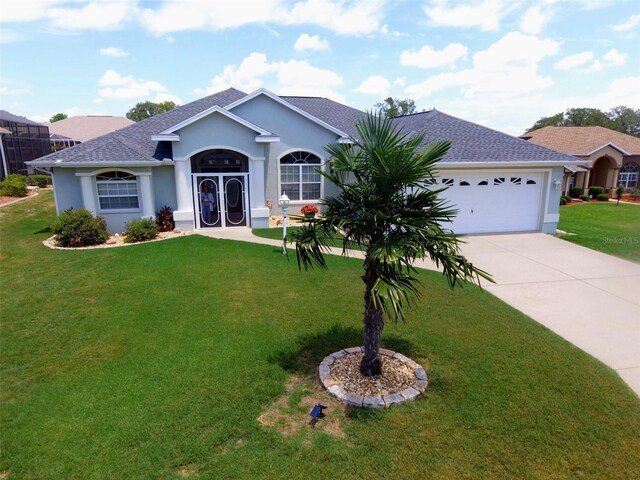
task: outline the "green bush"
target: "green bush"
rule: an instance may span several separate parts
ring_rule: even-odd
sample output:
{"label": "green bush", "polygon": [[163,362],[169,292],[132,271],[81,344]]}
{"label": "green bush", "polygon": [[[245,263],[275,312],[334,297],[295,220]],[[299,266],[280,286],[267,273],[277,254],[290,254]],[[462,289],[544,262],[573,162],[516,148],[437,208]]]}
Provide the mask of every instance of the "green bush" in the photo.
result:
{"label": "green bush", "polygon": [[606,194],[600,194],[598,195],[597,196],[597,200],[602,201],[609,201],[609,196]]}
{"label": "green bush", "polygon": [[589,200],[589,196],[585,194],[579,196],[579,199],[583,201],[587,201]]}
{"label": "green bush", "polygon": [[87,210],[82,208],[75,210],[71,208],[66,210],[58,216],[52,227],[54,233],[55,233],[58,244],[64,247],[77,247],[101,244],[105,242],[109,237],[106,226],[105,220],[102,216],[95,217]]}
{"label": "green bush", "polygon": [[560,200],[560,205],[564,205],[571,202],[572,198],[568,196],[565,195],[561,195]]}
{"label": "green bush", "polygon": [[133,243],[146,241],[154,239],[157,235],[158,231],[158,227],[154,219],[148,218],[137,218],[125,223],[125,243]]}
{"label": "green bush", "polygon": [[0,193],[1,195],[17,197],[26,197],[28,192],[26,179],[24,175],[16,174],[9,174],[0,184]]}
{"label": "green bush", "polygon": [[635,189],[630,192],[630,196],[634,198],[640,198],[640,189]]}
{"label": "green bush", "polygon": [[579,198],[583,193],[583,189],[579,187],[574,187],[570,189],[569,196],[572,198]]}
{"label": "green bush", "polygon": [[32,186],[36,186],[40,188],[45,188],[52,183],[50,175],[30,175],[26,177],[27,185]]}
{"label": "green bush", "polygon": [[605,189],[603,188],[605,187],[596,186],[592,186],[591,188],[590,186],[588,191],[591,198],[597,198],[598,196],[599,195],[604,194]]}

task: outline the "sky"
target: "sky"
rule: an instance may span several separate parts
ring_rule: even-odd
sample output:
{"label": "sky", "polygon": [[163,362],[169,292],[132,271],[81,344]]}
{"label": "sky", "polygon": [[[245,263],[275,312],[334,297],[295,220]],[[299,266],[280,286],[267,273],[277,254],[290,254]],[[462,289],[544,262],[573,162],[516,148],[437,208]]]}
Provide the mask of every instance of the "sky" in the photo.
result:
{"label": "sky", "polygon": [[514,135],[524,133],[537,119],[575,107],[591,107],[606,110],[621,104],[640,109],[640,0],[250,0],[100,0],[0,0],[0,108],[36,121],[46,121],[58,111],[71,115],[123,115],[138,102],[171,100],[181,105],[232,86],[248,93],[262,87],[280,95],[323,96],[362,110],[369,110],[386,97],[413,98],[419,111],[434,109]]}

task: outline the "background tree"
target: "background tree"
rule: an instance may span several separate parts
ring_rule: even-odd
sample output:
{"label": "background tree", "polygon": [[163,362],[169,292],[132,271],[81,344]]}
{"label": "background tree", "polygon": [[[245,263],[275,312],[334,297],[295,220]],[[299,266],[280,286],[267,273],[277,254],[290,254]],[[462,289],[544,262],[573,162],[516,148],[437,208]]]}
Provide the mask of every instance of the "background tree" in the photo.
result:
{"label": "background tree", "polygon": [[428,257],[441,267],[451,287],[481,278],[490,279],[487,273],[478,269],[459,253],[457,235],[441,226],[455,216],[456,210],[438,197],[443,189],[434,188],[434,166],[446,153],[450,147],[450,141],[439,142],[423,149],[424,136],[418,135],[409,138],[393,126],[390,118],[369,115],[356,125],[362,142],[352,140],[355,145],[329,144],[324,148],[331,155],[330,170],[319,172],[338,189],[338,195],[321,200],[325,209],[322,218],[305,220],[303,227],[293,234],[299,268],[306,269],[315,265],[326,269],[324,253],[334,234],[342,233],[343,255],[350,248],[360,248],[365,254],[362,279],[364,283],[364,355],[360,368],[361,373],[371,376],[382,373],[382,363],[378,355],[385,314],[393,319],[404,318],[404,312],[418,293],[418,282],[413,265],[415,260]]}
{"label": "background tree", "polygon": [[396,98],[388,97],[382,102],[375,104],[375,108],[384,116],[389,118],[415,113],[416,110],[415,101],[409,98],[402,100]]}
{"label": "background tree", "polygon": [[571,108],[549,117],[542,117],[533,125],[529,131],[531,131],[548,126],[601,126],[624,133],[636,136],[640,136],[640,110],[635,110],[629,107],[623,106],[616,106],[606,113],[601,110],[594,108]]}
{"label": "background tree", "polygon": [[53,123],[68,118],[68,115],[67,115],[63,113],[56,113],[56,114],[52,116],[49,120],[50,123]]}
{"label": "background tree", "polygon": [[126,117],[131,120],[137,122],[161,113],[171,110],[177,106],[173,101],[168,101],[156,103],[148,101],[138,103],[126,113]]}
{"label": "background tree", "polygon": [[627,134],[640,137],[640,109],[635,110],[629,107],[620,105],[613,108],[609,111],[607,115],[615,125],[615,129]]}

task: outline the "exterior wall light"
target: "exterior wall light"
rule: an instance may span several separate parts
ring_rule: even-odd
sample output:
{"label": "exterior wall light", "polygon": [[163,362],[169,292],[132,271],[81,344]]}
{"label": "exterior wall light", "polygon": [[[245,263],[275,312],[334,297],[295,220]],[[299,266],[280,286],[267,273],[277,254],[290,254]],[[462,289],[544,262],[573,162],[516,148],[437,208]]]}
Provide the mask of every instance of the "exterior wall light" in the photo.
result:
{"label": "exterior wall light", "polygon": [[561,180],[557,178],[553,182],[555,189],[559,189],[561,185]]}
{"label": "exterior wall light", "polygon": [[282,253],[286,255],[286,239],[287,217],[287,210],[290,203],[289,197],[284,193],[279,200],[279,205],[282,209],[283,213],[283,234]]}

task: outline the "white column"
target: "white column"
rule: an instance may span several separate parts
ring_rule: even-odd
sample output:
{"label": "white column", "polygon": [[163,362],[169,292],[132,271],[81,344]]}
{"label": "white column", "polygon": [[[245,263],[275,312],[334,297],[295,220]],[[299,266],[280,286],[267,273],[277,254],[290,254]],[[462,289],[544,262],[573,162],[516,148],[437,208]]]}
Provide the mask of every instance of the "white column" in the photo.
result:
{"label": "white column", "polygon": [[142,216],[148,218],[155,218],[155,209],[153,193],[151,179],[151,173],[145,173],[143,174],[138,174],[139,181],[140,187],[140,193],[142,212]]}
{"label": "white column", "polygon": [[250,201],[252,226],[257,227],[264,227],[268,226],[269,209],[265,205],[266,201],[265,194],[265,176],[264,159],[250,159],[249,165],[250,181]]}
{"label": "white column", "polygon": [[95,216],[97,212],[93,187],[93,177],[89,176],[80,176],[81,188],[83,200],[84,208],[90,211]]}
{"label": "white column", "polygon": [[193,213],[191,191],[191,165],[190,158],[186,158],[184,159],[175,159],[175,180],[177,200],[177,211],[182,212],[189,212]]}

